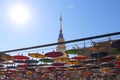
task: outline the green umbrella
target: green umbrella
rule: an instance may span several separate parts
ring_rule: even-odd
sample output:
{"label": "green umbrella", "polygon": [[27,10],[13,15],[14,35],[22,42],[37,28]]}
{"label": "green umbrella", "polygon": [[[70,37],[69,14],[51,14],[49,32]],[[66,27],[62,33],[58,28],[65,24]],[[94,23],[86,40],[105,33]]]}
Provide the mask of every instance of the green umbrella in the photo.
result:
{"label": "green umbrella", "polygon": [[120,55],[120,49],[116,49],[112,51],[112,54],[119,55]]}
{"label": "green umbrella", "polygon": [[84,50],[80,49],[69,49],[71,50],[66,50],[65,53],[70,54],[80,54],[84,52]]}
{"label": "green umbrella", "polygon": [[52,59],[47,58],[43,58],[43,59],[38,60],[45,63],[51,63],[55,61]]}

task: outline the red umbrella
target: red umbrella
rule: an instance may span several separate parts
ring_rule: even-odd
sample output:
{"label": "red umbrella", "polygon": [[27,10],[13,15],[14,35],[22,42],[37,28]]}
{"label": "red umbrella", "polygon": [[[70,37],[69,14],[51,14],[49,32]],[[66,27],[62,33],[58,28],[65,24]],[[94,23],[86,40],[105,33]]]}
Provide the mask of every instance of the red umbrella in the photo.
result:
{"label": "red umbrella", "polygon": [[92,75],[92,72],[88,71],[84,72],[84,74],[88,77]]}
{"label": "red umbrella", "polygon": [[66,63],[52,63],[53,66],[62,66]]}
{"label": "red umbrella", "polygon": [[50,57],[54,58],[55,57],[59,57],[63,55],[63,53],[59,52],[49,52],[45,54],[45,57]]}
{"label": "red umbrella", "polygon": [[87,57],[82,55],[78,55],[73,57],[70,59],[74,59],[80,61],[78,60],[83,60],[87,59]]}
{"label": "red umbrella", "polygon": [[108,62],[114,59],[114,56],[113,55],[110,55],[100,58],[100,61],[103,62]]}
{"label": "red umbrella", "polygon": [[115,64],[120,65],[120,60],[119,60],[115,62]]}
{"label": "red umbrella", "polygon": [[28,60],[29,58],[29,57],[22,55],[14,55],[16,56],[12,56],[16,59],[23,59]]}
{"label": "red umbrella", "polygon": [[46,67],[46,69],[51,70],[56,70],[56,67],[50,66],[51,67]]}
{"label": "red umbrella", "polygon": [[22,68],[27,68],[29,66],[25,64],[21,65],[17,65],[17,67]]}
{"label": "red umbrella", "polygon": [[6,71],[11,73],[18,72],[16,70],[8,70]]}

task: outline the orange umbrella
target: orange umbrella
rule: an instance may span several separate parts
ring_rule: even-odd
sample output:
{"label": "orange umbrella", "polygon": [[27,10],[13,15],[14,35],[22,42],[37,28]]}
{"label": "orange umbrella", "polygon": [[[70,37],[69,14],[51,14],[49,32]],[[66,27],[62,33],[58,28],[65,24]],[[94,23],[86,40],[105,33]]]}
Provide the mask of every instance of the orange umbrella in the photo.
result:
{"label": "orange umbrella", "polygon": [[78,55],[73,57],[70,59],[78,60],[78,61],[87,59],[87,57],[82,55]]}
{"label": "orange umbrella", "polygon": [[79,62],[74,60],[70,60],[65,63],[67,64],[75,64],[75,65],[79,64]]}
{"label": "orange umbrella", "polygon": [[29,75],[33,74],[33,72],[31,71],[27,71],[26,74]]}
{"label": "orange umbrella", "polygon": [[37,53],[30,53],[28,54],[30,57],[37,58],[44,58],[44,55]]}

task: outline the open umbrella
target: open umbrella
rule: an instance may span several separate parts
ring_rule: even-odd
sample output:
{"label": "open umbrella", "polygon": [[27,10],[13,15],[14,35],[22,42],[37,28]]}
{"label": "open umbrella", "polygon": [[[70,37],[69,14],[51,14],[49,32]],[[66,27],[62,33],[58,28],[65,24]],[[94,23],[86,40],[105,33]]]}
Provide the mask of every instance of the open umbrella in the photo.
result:
{"label": "open umbrella", "polygon": [[100,58],[100,61],[103,62],[108,62],[113,60],[114,59],[114,55],[110,55]]}
{"label": "open umbrella", "polygon": [[110,53],[117,55],[120,55],[120,49],[119,48],[114,50]]}
{"label": "open umbrella", "polygon": [[4,61],[3,60],[2,64],[9,64],[7,65],[11,64],[14,64],[14,62]]}
{"label": "open umbrella", "polygon": [[57,63],[53,63],[50,65],[55,66],[64,66],[65,63],[59,63],[55,62]]}
{"label": "open umbrella", "polygon": [[94,59],[86,59],[81,62],[88,64],[86,63],[94,63],[98,60]]}
{"label": "open umbrella", "polygon": [[27,60],[24,62],[28,64],[33,63],[38,63],[39,61],[31,59],[32,60]]}
{"label": "open umbrella", "polygon": [[30,57],[37,58],[44,58],[44,55],[37,53],[30,53],[28,54]]}
{"label": "open umbrella", "polygon": [[28,56],[20,55],[16,55],[12,57],[15,57],[13,58],[18,60],[19,59],[20,60],[25,59],[23,60],[28,60],[30,58]]}
{"label": "open umbrella", "polygon": [[64,54],[60,52],[53,52],[55,51],[46,53],[45,54],[44,56],[46,57],[50,57],[53,58],[62,56]]}
{"label": "open umbrella", "polygon": [[116,48],[120,48],[120,40],[118,40],[114,42],[111,44],[111,47]]}
{"label": "open umbrella", "polygon": [[113,67],[115,66],[111,63],[107,62],[104,62],[100,63],[100,66],[103,67]]}
{"label": "open umbrella", "polygon": [[10,55],[4,53],[0,53],[0,59],[3,60],[7,61],[8,60],[14,60],[14,58]]}
{"label": "open umbrella", "polygon": [[88,49],[92,51],[100,51],[104,49],[105,47],[101,45],[95,45],[88,48]]}
{"label": "open umbrella", "polygon": [[97,53],[93,53],[92,52],[91,57],[96,58],[101,58],[106,56],[110,53],[104,52],[95,52]]}
{"label": "open umbrella", "polygon": [[54,62],[54,60],[49,58],[45,58],[38,60],[45,63],[50,63]]}
{"label": "open umbrella", "polygon": [[18,67],[12,66],[6,66],[7,69],[14,69]]}
{"label": "open umbrella", "polygon": [[65,53],[70,54],[80,54],[84,53],[84,50],[80,49],[69,49],[71,50],[66,50]]}
{"label": "open umbrella", "polygon": [[82,55],[78,55],[73,57],[70,59],[78,60],[78,61],[87,59],[87,57]]}
{"label": "open umbrella", "polygon": [[69,57],[64,57],[63,56],[55,58],[56,61],[61,62],[65,62],[71,59],[67,58]]}
{"label": "open umbrella", "polygon": [[120,60],[117,60],[115,63],[115,67],[119,68],[120,70]]}
{"label": "open umbrella", "polygon": [[79,61],[74,60],[70,60],[65,63],[71,65],[71,64],[74,65],[78,65],[79,63]]}
{"label": "open umbrella", "polygon": [[21,64],[23,65],[17,65],[18,68],[27,68],[29,66],[25,64]]}
{"label": "open umbrella", "polygon": [[19,63],[25,63],[25,60],[15,60],[12,62]]}

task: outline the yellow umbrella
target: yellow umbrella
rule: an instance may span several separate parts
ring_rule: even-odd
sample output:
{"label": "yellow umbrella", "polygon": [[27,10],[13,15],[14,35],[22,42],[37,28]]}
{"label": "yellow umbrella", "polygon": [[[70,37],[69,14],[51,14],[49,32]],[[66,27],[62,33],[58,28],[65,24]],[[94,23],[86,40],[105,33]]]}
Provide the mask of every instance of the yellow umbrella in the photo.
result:
{"label": "yellow umbrella", "polygon": [[55,58],[55,60],[61,62],[65,62],[71,59],[67,58],[69,57],[64,57],[63,56]]}
{"label": "yellow umbrella", "polygon": [[44,58],[44,55],[37,53],[30,53],[28,54],[30,57],[37,58]]}
{"label": "yellow umbrella", "polygon": [[106,47],[104,47],[100,45],[94,45],[96,46],[92,46],[88,48],[89,50],[94,51],[100,51],[104,49]]}

